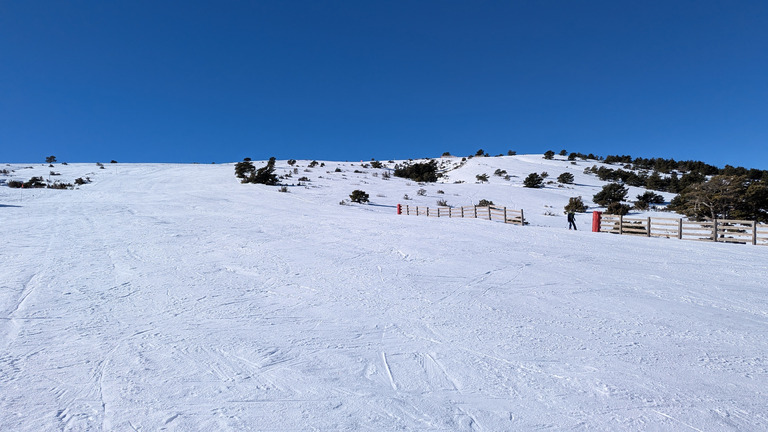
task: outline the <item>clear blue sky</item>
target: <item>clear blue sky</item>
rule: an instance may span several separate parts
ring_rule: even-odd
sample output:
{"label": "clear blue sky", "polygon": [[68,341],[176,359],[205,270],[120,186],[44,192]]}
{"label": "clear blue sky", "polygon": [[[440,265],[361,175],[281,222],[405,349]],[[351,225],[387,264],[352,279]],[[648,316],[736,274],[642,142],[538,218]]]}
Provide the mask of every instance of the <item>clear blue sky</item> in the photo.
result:
{"label": "clear blue sky", "polygon": [[225,162],[251,158],[358,160],[470,154],[481,148],[490,153],[542,153],[546,150],[703,160],[719,166],[726,164],[768,169],[768,1],[618,1],[449,1],[297,1],[37,1],[0,1],[0,162],[41,162],[48,154],[70,162]]}

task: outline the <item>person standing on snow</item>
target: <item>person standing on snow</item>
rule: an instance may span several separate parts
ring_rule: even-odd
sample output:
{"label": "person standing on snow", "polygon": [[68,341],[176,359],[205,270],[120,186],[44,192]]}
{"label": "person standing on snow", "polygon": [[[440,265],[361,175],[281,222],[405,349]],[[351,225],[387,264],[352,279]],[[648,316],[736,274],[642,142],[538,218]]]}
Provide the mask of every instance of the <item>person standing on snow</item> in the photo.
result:
{"label": "person standing on snow", "polygon": [[567,218],[569,225],[569,231],[572,227],[574,229],[572,230],[577,230],[575,222],[575,215],[573,211],[569,211],[567,214]]}

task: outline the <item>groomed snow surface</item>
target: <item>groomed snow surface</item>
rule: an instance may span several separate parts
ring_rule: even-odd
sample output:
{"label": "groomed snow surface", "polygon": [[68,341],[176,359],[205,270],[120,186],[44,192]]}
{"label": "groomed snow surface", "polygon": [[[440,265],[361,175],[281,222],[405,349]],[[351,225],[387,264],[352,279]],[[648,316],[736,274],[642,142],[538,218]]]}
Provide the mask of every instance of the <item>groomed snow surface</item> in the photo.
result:
{"label": "groomed snow surface", "polygon": [[[768,247],[610,235],[589,232],[590,215],[578,215],[580,232],[569,231],[561,210],[569,196],[583,195],[587,202],[603,183],[581,173],[586,165],[522,156],[505,158],[474,158],[450,174],[446,184],[419,185],[396,177],[387,181],[356,164],[330,162],[306,172],[307,160],[287,183],[306,175],[311,181],[281,194],[276,187],[238,183],[232,165],[108,164],[103,171],[93,164],[6,166],[21,181],[56,170],[66,182],[88,175],[94,181],[75,190],[22,190],[0,187],[0,431],[159,430],[300,431],[317,430],[429,430],[442,431],[579,430],[759,431],[768,429]],[[525,211],[532,224],[524,227],[481,220],[397,216],[394,207],[407,192],[416,204],[433,206],[439,197],[454,205],[469,205],[483,198]],[[546,170],[553,177],[572,169],[578,185],[534,190],[519,187],[528,172]],[[372,204],[338,205],[356,188],[370,193]],[[509,181],[491,174],[499,166],[516,176]],[[492,176],[489,184],[474,184],[474,175],[485,172]],[[279,174],[290,168],[280,160]]]}

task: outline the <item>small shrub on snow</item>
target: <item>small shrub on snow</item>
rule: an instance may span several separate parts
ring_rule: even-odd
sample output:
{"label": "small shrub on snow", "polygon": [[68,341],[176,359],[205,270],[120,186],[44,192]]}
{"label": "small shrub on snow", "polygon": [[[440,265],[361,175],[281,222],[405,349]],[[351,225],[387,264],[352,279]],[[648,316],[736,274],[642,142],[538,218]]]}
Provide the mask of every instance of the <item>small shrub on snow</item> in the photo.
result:
{"label": "small shrub on snow", "polygon": [[449,206],[446,200],[444,199],[439,199],[441,200],[437,200],[437,206],[443,207],[447,207]]}
{"label": "small shrub on snow", "polygon": [[494,204],[492,201],[484,199],[482,199],[478,202],[477,206],[479,207],[483,207],[495,205]]}
{"label": "small shrub on snow", "polygon": [[365,203],[369,202],[369,194],[361,190],[354,190],[349,196],[351,201],[357,203]]}
{"label": "small shrub on snow", "polygon": [[55,183],[48,185],[47,188],[52,189],[67,189],[72,187],[72,184],[66,183],[55,182]]}
{"label": "small shrub on snow", "polygon": [[417,191],[417,195],[422,196],[426,196],[426,192],[428,192],[424,189],[422,188]]}
{"label": "small shrub on snow", "polygon": [[607,206],[606,211],[607,214],[621,215],[625,215],[630,211],[630,206],[619,202],[612,202]]}
{"label": "small shrub on snow", "polygon": [[483,182],[488,182],[488,175],[484,173],[485,174],[482,174],[476,175],[477,182],[478,181],[482,183]]}

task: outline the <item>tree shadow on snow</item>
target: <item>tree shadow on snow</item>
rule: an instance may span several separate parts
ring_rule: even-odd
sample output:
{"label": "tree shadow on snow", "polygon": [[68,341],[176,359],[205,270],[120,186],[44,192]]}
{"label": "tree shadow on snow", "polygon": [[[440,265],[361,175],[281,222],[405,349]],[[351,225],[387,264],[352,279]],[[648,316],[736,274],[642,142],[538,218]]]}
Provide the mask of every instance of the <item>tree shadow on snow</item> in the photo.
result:
{"label": "tree shadow on snow", "polygon": [[0,207],[12,207],[19,208],[22,206],[14,205],[0,204]]}

